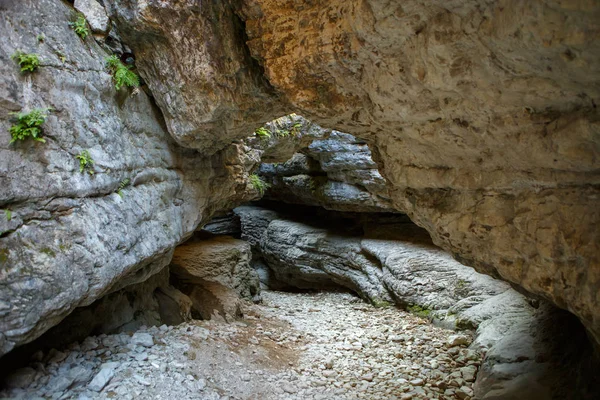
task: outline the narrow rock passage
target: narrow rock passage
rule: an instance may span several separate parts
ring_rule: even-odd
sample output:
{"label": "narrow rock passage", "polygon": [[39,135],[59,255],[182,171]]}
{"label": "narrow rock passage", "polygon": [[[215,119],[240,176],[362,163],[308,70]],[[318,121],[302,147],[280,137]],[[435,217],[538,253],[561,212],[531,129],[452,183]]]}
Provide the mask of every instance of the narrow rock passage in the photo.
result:
{"label": "narrow rock passage", "polygon": [[246,306],[244,320],[231,323],[216,320],[192,322],[172,327],[163,326],[139,329],[135,334],[102,335],[88,338],[65,349],[35,354],[30,366],[16,371],[6,381],[7,387],[0,393],[0,397],[16,398],[91,399],[117,398],[122,399],[298,399],[468,399],[472,394],[472,385],[479,363],[479,354],[464,347],[471,341],[468,336],[432,326],[425,320],[392,307],[376,308],[347,293],[289,293],[268,291],[263,293],[264,304]]}

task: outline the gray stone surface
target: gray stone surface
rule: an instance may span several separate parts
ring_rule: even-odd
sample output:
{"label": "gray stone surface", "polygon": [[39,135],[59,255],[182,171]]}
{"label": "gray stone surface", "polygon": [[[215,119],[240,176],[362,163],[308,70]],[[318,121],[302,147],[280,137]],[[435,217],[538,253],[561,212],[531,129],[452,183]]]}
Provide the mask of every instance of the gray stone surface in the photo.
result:
{"label": "gray stone surface", "polygon": [[307,148],[303,149],[283,164],[262,164],[258,172],[272,186],[267,192],[265,198],[293,204],[320,206],[330,210],[364,212],[390,212],[395,211],[389,199],[389,195],[385,180],[379,173],[377,164],[373,161],[371,153],[367,144],[351,135],[333,131],[327,138],[313,141]]}
{"label": "gray stone surface", "polygon": [[[574,371],[586,371],[577,366],[585,356],[567,349],[568,340],[543,333],[553,324],[564,324],[565,329],[577,330],[577,323],[558,323],[554,316],[562,313],[543,302],[540,310],[532,306],[532,302],[503,282],[477,272],[459,263],[446,253],[432,244],[426,232],[412,224],[390,218],[377,220],[374,216],[362,223],[362,231],[354,230],[352,221],[348,220],[345,226],[335,219],[307,221],[302,215],[290,214],[246,206],[234,210],[240,216],[244,235],[258,241],[258,251],[278,282],[305,289],[323,288],[337,285],[349,288],[376,305],[384,305],[391,300],[413,312],[443,326],[455,329],[476,329],[475,341],[463,334],[448,337],[447,345],[451,347],[471,344],[471,348],[487,353],[485,373],[479,377],[475,392],[479,398],[491,399],[518,398],[524,393],[534,394],[540,399],[550,399],[561,385],[573,389],[573,384],[567,376]],[[465,370],[462,379],[474,380],[474,372]],[[553,358],[571,358],[567,365]],[[575,383],[579,390],[585,393],[585,384]],[[468,390],[463,392],[464,398],[473,396]],[[249,220],[262,223],[249,224]],[[526,387],[531,380],[532,386]]]}
{"label": "gray stone surface", "polygon": [[96,0],[75,0],[73,4],[75,9],[82,13],[85,17],[93,33],[107,33],[110,27],[110,21],[103,6]]}
{"label": "gray stone surface", "polygon": [[[4,1],[0,26],[0,157],[0,266],[3,272],[0,281],[0,355],[17,345],[31,341],[57,323],[77,307],[86,306],[110,292],[146,279],[169,263],[172,249],[216,211],[229,208],[256,194],[247,183],[248,174],[259,160],[251,156],[252,150],[239,143],[211,156],[178,147],[167,132],[160,112],[142,89],[136,95],[125,89],[117,92],[104,64],[105,53],[90,36],[83,42],[69,26],[72,9],[62,2],[48,0],[36,1]],[[9,145],[10,112],[28,111],[36,107],[52,107],[53,111],[43,126],[46,143],[28,141]],[[34,74],[22,74],[10,56],[18,49],[39,54],[41,65]],[[77,154],[88,149],[94,160],[94,175],[80,173]],[[130,179],[121,196],[116,193],[124,179]],[[41,32],[45,38],[42,43],[36,38]],[[11,210],[10,221],[5,210]]]}

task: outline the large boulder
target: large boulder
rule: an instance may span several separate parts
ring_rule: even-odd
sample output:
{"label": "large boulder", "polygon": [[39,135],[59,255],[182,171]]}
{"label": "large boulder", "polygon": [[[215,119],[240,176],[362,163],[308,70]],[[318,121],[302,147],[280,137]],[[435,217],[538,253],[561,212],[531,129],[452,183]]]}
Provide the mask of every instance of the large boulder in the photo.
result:
{"label": "large boulder", "polygon": [[251,251],[250,246],[247,242],[226,236],[217,236],[208,239],[196,238],[189,240],[176,248],[170,267],[171,273],[176,276],[178,280],[184,284],[195,286],[210,282],[219,284],[235,291],[242,298],[251,299],[260,293],[258,278],[255,271],[250,267]]}
{"label": "large boulder", "polygon": [[[81,40],[70,27],[73,10],[67,3],[58,1],[11,1],[3,1],[0,32],[0,201],[0,355],[41,335],[78,307],[88,306],[109,293],[146,280],[169,264],[173,248],[192,234],[198,225],[209,220],[214,212],[232,207],[256,194],[247,184],[247,176],[259,161],[244,143],[236,143],[211,156],[179,147],[166,130],[160,111],[142,88],[137,94],[127,89],[115,90],[114,83],[105,66],[106,53],[91,37]],[[10,143],[11,112],[27,112],[36,107],[49,107],[53,109],[42,127],[45,143],[30,141]],[[37,54],[42,63],[34,73],[21,73],[16,62],[9,57],[18,50]],[[87,149],[93,160],[93,175],[80,172],[77,155]]]}

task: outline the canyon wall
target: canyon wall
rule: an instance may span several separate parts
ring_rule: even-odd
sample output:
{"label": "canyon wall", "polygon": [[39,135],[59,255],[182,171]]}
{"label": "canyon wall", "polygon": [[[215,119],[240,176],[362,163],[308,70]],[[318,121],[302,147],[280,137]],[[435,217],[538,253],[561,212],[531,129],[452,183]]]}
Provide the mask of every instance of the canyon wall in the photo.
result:
{"label": "canyon wall", "polygon": [[[87,305],[106,294],[149,277],[169,262],[173,248],[216,212],[258,195],[246,181],[261,155],[240,140],[270,119],[295,111],[324,126],[348,132],[367,142],[387,183],[391,204],[429,232],[434,242],[479,271],[505,279],[526,292],[543,297],[577,315],[599,342],[600,336],[599,189],[598,159],[600,138],[598,125],[600,5],[597,1],[406,1],[399,4],[380,0],[322,1],[235,0],[209,3],[189,0],[103,0],[114,29],[107,35],[88,36],[84,41],[71,30],[72,8],[60,0],[8,0],[0,3],[0,72],[0,208],[9,212],[0,213],[0,354],[37,337],[77,307]],[[9,143],[10,112],[27,111],[35,107],[53,107],[44,129],[45,142]],[[114,49],[132,52],[145,85],[140,91],[116,90],[103,59]],[[37,53],[43,62],[34,74],[21,73],[10,57],[17,50]],[[87,149],[95,160],[93,175],[79,173],[76,155]]]}
{"label": "canyon wall", "polygon": [[[407,1],[399,4],[378,0],[328,1],[296,1],[250,0],[200,4],[189,1],[104,1],[127,42],[141,56],[140,71],[165,111],[172,135],[196,135],[179,143],[206,143],[208,149],[223,147],[223,138],[212,128],[228,123],[227,135],[236,136],[238,127],[269,120],[283,109],[300,113],[322,125],[353,134],[369,142],[383,176],[388,179],[393,205],[431,233],[434,242],[477,270],[507,280],[522,290],[546,299],[578,315],[598,341],[600,337],[600,287],[598,173],[599,139],[598,112],[600,44],[597,23],[600,13],[600,3],[586,0],[567,2],[551,0],[489,2],[482,0],[442,1]],[[202,120],[203,132],[187,129],[174,132],[175,126],[193,126]],[[219,87],[207,87],[205,82],[214,82],[214,75],[229,79]],[[168,83],[171,91],[162,90]]]}

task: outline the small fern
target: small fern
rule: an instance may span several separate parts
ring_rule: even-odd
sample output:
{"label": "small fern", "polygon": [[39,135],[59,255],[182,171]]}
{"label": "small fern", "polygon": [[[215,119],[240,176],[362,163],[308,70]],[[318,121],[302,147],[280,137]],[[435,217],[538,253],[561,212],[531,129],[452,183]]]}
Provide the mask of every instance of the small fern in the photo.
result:
{"label": "small fern", "polygon": [[29,54],[21,51],[17,51],[10,57],[14,60],[19,64],[21,72],[33,72],[39,67],[40,63],[38,56],[34,53]]}
{"label": "small fern", "polygon": [[93,167],[94,162],[88,150],[82,150],[76,157],[79,161],[80,169],[80,173],[86,172],[86,170],[88,174],[93,175],[94,174]]}
{"label": "small fern", "polygon": [[278,129],[276,133],[278,137],[286,137],[290,135],[290,131],[283,129],[279,130]]}
{"label": "small fern", "polygon": [[254,189],[258,191],[261,196],[263,196],[266,190],[272,186],[268,183],[263,181],[258,175],[254,174],[251,174],[249,178],[250,183],[253,187]]}
{"label": "small fern", "polygon": [[16,116],[16,121],[9,130],[12,138],[10,144],[16,141],[22,141],[30,137],[34,140],[45,143],[45,139],[41,138],[42,130],[41,125],[45,122],[51,109],[49,108],[38,108],[26,113],[12,113],[10,114]]}
{"label": "small fern", "polygon": [[259,137],[260,138],[271,138],[271,133],[264,127],[260,127],[255,131],[255,135]]}
{"label": "small fern", "polygon": [[130,179],[128,178],[126,178],[121,181],[117,190],[117,193],[122,199],[123,195],[122,190],[129,185],[130,181]]}
{"label": "small fern", "polygon": [[89,34],[89,31],[87,26],[87,22],[85,18],[82,14],[78,14],[75,20],[69,24],[71,27],[79,37],[84,41]]}
{"label": "small fern", "polygon": [[114,82],[116,90],[120,90],[121,86],[135,87],[133,88],[140,86],[139,78],[137,74],[130,69],[133,67],[124,65],[116,55],[113,55],[106,58],[105,60],[108,68],[113,77]]}

